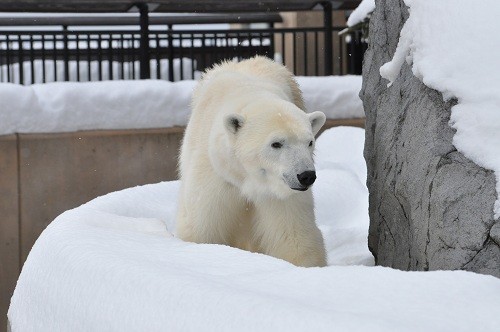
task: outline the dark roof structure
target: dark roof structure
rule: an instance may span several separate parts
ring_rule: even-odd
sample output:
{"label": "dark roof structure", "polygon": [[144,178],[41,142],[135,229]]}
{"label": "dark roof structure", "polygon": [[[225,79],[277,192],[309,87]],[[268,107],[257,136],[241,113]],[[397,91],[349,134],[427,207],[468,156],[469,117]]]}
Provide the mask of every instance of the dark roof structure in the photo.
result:
{"label": "dark roof structure", "polygon": [[114,12],[116,13],[133,11],[137,4],[148,5],[149,12],[178,13],[182,12],[199,13],[250,12],[270,12],[310,10],[321,4],[328,3],[334,9],[354,9],[360,2],[360,0],[343,0],[331,1],[309,0],[262,0],[258,1],[242,0],[155,0],[148,1],[144,0],[34,0],[0,0],[0,12],[64,12],[97,13]]}
{"label": "dark roof structure", "polygon": [[[55,15],[42,15],[35,13],[31,15],[16,16],[13,12],[12,16],[0,16],[0,27],[5,26],[49,26],[53,25],[68,26],[116,26],[139,25],[139,18],[137,15],[119,14],[98,15],[90,14],[65,16]],[[228,13],[226,14],[198,14],[194,15],[174,14],[160,14],[149,17],[149,25],[171,25],[194,24],[235,23],[279,23],[284,21],[279,13]]]}

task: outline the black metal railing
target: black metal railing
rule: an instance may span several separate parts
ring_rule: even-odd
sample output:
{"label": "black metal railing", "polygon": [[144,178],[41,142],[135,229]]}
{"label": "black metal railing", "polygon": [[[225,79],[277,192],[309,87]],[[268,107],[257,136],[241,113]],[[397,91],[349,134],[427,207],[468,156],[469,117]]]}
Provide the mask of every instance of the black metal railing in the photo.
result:
{"label": "black metal railing", "polygon": [[[97,31],[91,30],[33,31],[0,31],[0,82],[9,82],[27,84],[57,81],[92,81],[149,78],[174,81],[195,78],[208,67],[224,59],[239,60],[256,55],[268,56],[287,65],[296,75],[317,76],[328,74],[360,74],[362,55],[364,48],[359,32],[341,36],[337,34],[345,27],[334,27],[328,32],[323,27],[313,28],[282,28],[214,30],[174,30],[170,29],[163,30],[149,30],[145,45],[144,38],[139,30],[117,30]],[[332,49],[327,53],[325,49],[325,35],[331,34]],[[148,70],[144,70],[144,63],[149,64]],[[327,56],[331,56],[330,62]]]}

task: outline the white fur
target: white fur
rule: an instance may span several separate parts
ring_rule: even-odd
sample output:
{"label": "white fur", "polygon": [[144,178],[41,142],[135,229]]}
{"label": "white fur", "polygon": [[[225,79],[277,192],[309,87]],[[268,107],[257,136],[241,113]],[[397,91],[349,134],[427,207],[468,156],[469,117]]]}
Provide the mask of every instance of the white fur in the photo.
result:
{"label": "white fur", "polygon": [[[238,63],[224,63],[207,72],[197,86],[193,99],[193,111],[187,127],[181,150],[180,161],[181,186],[177,222],[177,232],[180,239],[201,243],[216,243],[229,245],[278,257],[300,266],[325,266],[326,256],[322,236],[315,223],[313,198],[311,190],[299,191],[291,188],[304,188],[297,179],[297,175],[314,169],[313,159],[314,137],[325,122],[325,115],[320,112],[305,114],[301,93],[291,73],[282,66],[261,56]],[[281,148],[272,147],[272,143],[281,143]]]}

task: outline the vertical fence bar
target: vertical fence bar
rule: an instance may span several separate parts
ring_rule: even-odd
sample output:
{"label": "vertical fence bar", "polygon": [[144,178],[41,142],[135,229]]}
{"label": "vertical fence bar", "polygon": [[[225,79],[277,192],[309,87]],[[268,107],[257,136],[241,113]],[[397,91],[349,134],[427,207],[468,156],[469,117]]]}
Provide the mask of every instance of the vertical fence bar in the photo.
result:
{"label": "vertical fence bar", "polygon": [[168,67],[169,65],[168,72],[168,80],[171,82],[175,81],[174,80],[174,39],[173,34],[172,25],[168,25]]}
{"label": "vertical fence bar", "polygon": [[75,34],[75,41],[76,43],[75,48],[75,52],[76,70],[76,81],[80,82],[80,46],[79,48],[80,39],[79,41],[80,34],[76,33],[78,34]]}
{"label": "vertical fence bar", "polygon": [[109,80],[113,80],[114,71],[113,68],[113,55],[114,57],[113,50],[113,45],[112,47],[113,40],[113,36],[111,32],[108,36],[108,73],[109,77],[108,78]]}
{"label": "vertical fence bar", "polygon": [[3,44],[4,39],[2,38],[5,36],[0,36],[0,82],[5,82],[4,79],[4,65],[5,65],[3,57],[4,56],[3,51],[4,51]]}
{"label": "vertical fence bar", "polygon": [[149,12],[147,4],[142,3],[137,5],[140,13],[140,60],[140,79],[150,79],[150,56],[149,47],[150,49],[149,40]]}
{"label": "vertical fence bar", "polygon": [[235,44],[236,37],[237,39],[237,34],[232,33],[234,34],[229,34],[226,36],[225,43],[226,50],[225,55],[228,59],[231,59],[238,55],[235,50],[235,49],[237,46],[237,44]]}
{"label": "vertical fence bar", "polygon": [[10,49],[10,37],[8,34],[6,37],[6,54],[7,72],[6,74],[7,78],[7,82],[12,82],[11,79],[11,68]]}
{"label": "vertical fence bar", "polygon": [[328,2],[322,2],[323,9],[324,15],[324,34],[325,32],[324,39],[325,69],[325,75],[328,76],[333,74],[333,49],[332,26],[332,6],[331,2],[327,1]]}
{"label": "vertical fence bar", "polygon": [[270,40],[270,51],[271,53],[270,58],[274,60],[275,54],[276,53],[275,46],[275,40],[274,27],[274,23],[270,23],[269,26],[270,32],[269,36]]}
{"label": "vertical fence bar", "polygon": [[161,79],[161,53],[160,55],[161,49],[160,44],[160,40],[159,31],[155,36],[156,46],[155,50],[156,60],[156,79]]}
{"label": "vertical fence bar", "polygon": [[4,65],[5,65],[3,57],[3,39],[2,37],[4,36],[0,36],[0,82],[5,82],[4,79]]}
{"label": "vertical fence bar", "polygon": [[124,38],[123,33],[120,33],[119,37],[120,53],[120,64],[121,74],[119,77],[121,80],[125,79],[125,70],[124,66],[125,58],[125,51]]}
{"label": "vertical fence bar", "polygon": [[53,66],[54,82],[58,80],[57,77],[57,58],[58,54],[57,49],[57,35],[55,34],[51,37],[53,37],[53,55],[54,61],[53,59],[54,64]]}
{"label": "vertical fence bar", "polygon": [[30,60],[30,66],[31,66],[30,70],[30,74],[31,84],[34,84],[35,82],[35,73],[34,54],[34,50],[33,35],[29,35],[29,42],[30,48],[29,52]]}
{"label": "vertical fence bar", "polygon": [[69,81],[69,57],[68,38],[68,30],[66,25],[64,25],[63,28],[63,45],[64,49],[63,49],[64,69],[64,81]]}
{"label": "vertical fence bar", "polygon": [[98,45],[97,49],[98,59],[98,80],[101,81],[102,81],[103,77],[102,76],[102,60],[103,62],[102,55],[102,35],[99,31],[98,36]]}
{"label": "vertical fence bar", "polygon": [[45,34],[42,34],[41,37],[41,55],[42,69],[42,83],[46,83],[46,67],[45,48]]}
{"label": "vertical fence bar", "polygon": [[131,79],[136,79],[135,71],[136,65],[136,49],[135,36],[136,35],[132,34],[130,42],[131,44],[131,63],[132,67],[131,72]]}
{"label": "vertical fence bar", "polygon": [[259,53],[262,52],[264,53],[264,55],[270,58],[269,53],[265,48],[265,46],[263,44],[263,34],[261,33],[259,33],[259,47],[258,51]]}
{"label": "vertical fence bar", "polygon": [[179,57],[180,67],[179,80],[183,80],[184,79],[184,75],[183,56],[183,38],[182,33],[179,33]]}
{"label": "vertical fence bar", "polygon": [[191,62],[191,79],[195,79],[195,64],[194,47],[194,33],[190,34],[190,57],[192,61]]}
{"label": "vertical fence bar", "polygon": [[19,49],[18,56],[18,64],[19,82],[20,84],[24,84],[24,65],[23,67],[24,59],[23,47],[22,36],[20,35],[18,35],[18,41],[17,39],[18,45],[18,51]]}
{"label": "vertical fence bar", "polygon": [[297,53],[296,42],[297,34],[298,33],[294,32],[292,34],[292,47],[293,65],[293,72],[296,76],[297,72]]}
{"label": "vertical fence bar", "polygon": [[[200,54],[201,62],[201,70],[204,71],[205,71],[206,65],[206,54],[205,52],[201,52]],[[202,44],[202,48],[205,49],[206,49],[206,35],[207,34],[203,33],[201,35]]]}
{"label": "vertical fence bar", "polygon": [[87,67],[88,81],[91,81],[91,76],[92,72],[91,68],[92,64],[92,58],[91,54],[92,50],[92,45],[91,41],[92,35],[89,34],[87,37]]}
{"label": "vertical fence bar", "polygon": [[285,47],[285,32],[282,32],[281,37],[282,37],[281,40],[282,56],[282,61],[283,65],[286,65]]}

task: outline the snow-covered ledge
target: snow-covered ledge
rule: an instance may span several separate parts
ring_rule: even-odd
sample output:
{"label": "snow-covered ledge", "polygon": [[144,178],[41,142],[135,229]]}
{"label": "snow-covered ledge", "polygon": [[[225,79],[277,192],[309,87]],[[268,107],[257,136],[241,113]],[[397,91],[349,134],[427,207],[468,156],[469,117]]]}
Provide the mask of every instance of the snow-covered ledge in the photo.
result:
{"label": "snow-covered ledge", "polygon": [[[493,277],[464,272],[407,273],[387,268],[371,267],[373,260],[366,246],[368,221],[367,208],[366,170],[362,156],[364,133],[363,129],[342,127],[326,131],[317,141],[317,158],[318,180],[314,187],[317,221],[325,237],[329,266],[325,268],[299,268],[279,259],[219,245],[185,243],[171,235],[175,233],[174,214],[179,182],[167,182],[132,188],[100,197],[78,208],[63,213],[43,232],[27,259],[17,285],[8,314],[13,331],[166,331],[186,330],[241,331],[277,330],[290,331],[328,331],[334,326],[343,331],[363,330],[376,331],[401,330],[474,330],[479,326],[486,330],[494,330],[500,323],[498,295],[500,291],[500,280]],[[470,314],[470,303],[474,303],[474,313]]]}
{"label": "snow-covered ledge", "polygon": [[[196,82],[190,80],[175,82],[156,80],[144,80],[140,81],[111,81],[80,83],[68,82],[37,84],[26,86],[4,83],[0,85],[0,99],[2,103],[0,110],[0,136],[16,133],[51,133],[72,132],[84,130],[107,130],[165,128],[176,126],[185,126],[189,118],[191,95]],[[363,106],[358,95],[361,88],[361,76],[331,76],[327,77],[298,77],[308,111],[323,111],[329,119],[343,119],[364,118]]]}

